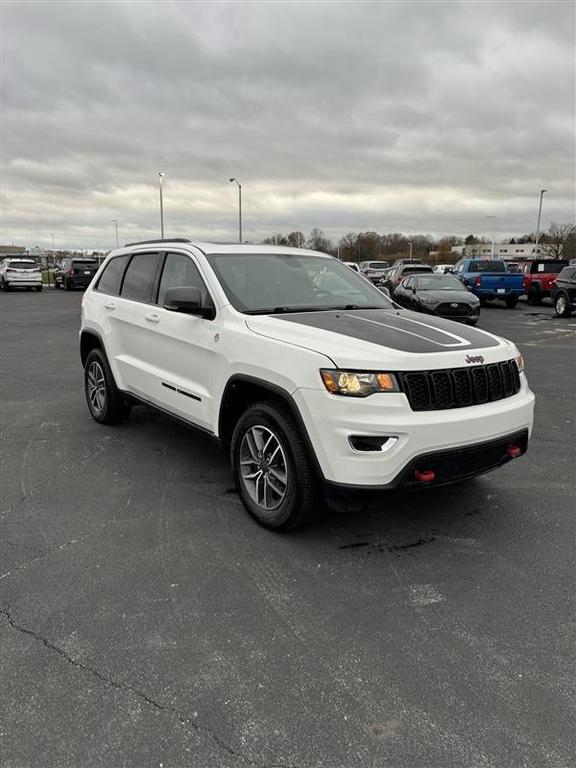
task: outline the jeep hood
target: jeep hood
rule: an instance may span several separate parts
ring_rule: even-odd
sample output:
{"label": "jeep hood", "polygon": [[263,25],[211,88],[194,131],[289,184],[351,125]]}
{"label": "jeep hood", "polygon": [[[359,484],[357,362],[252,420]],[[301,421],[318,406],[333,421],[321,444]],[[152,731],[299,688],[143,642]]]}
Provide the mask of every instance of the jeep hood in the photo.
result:
{"label": "jeep hood", "polygon": [[[405,310],[390,309],[346,310],[291,313],[248,317],[245,324],[255,333],[322,354],[330,358],[337,366],[372,369],[383,366],[411,369],[462,366],[470,362],[465,357],[477,358],[480,349],[485,362],[498,361],[512,356],[515,352],[514,346],[490,333],[447,320]],[[426,355],[428,359],[424,363],[421,355]]]}

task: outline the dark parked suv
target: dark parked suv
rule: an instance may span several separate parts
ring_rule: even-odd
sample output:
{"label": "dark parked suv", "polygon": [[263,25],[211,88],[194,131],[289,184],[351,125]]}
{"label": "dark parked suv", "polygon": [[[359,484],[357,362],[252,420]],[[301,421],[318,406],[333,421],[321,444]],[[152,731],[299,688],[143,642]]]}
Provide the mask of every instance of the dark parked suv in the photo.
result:
{"label": "dark parked suv", "polygon": [[95,259],[65,258],[54,272],[54,278],[55,288],[60,289],[71,290],[77,288],[86,289],[98,269],[98,261]]}
{"label": "dark parked suv", "polygon": [[560,317],[568,317],[576,308],[576,266],[567,266],[559,273],[552,291],[552,299],[554,306],[556,315]]}

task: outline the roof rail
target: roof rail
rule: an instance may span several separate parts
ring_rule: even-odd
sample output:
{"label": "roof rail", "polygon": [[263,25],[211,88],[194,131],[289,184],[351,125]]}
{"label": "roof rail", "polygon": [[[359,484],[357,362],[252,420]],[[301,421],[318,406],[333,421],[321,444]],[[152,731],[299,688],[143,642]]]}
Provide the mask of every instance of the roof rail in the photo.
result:
{"label": "roof rail", "polygon": [[188,243],[193,242],[187,238],[174,237],[174,238],[155,239],[135,242],[130,243],[126,243],[124,247],[128,247],[132,246],[150,244],[155,244],[167,242],[173,242]]}

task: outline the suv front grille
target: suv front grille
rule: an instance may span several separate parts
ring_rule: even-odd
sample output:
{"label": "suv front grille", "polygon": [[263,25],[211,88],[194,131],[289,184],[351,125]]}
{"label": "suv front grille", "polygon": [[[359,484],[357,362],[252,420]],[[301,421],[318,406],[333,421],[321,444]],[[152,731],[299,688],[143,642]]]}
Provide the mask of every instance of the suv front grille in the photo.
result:
{"label": "suv front grille", "polygon": [[491,402],[512,396],[520,391],[520,380],[517,366],[514,360],[504,362],[466,368],[459,368],[417,372],[403,372],[398,374],[401,384],[402,390],[406,395],[413,411],[450,409]]}

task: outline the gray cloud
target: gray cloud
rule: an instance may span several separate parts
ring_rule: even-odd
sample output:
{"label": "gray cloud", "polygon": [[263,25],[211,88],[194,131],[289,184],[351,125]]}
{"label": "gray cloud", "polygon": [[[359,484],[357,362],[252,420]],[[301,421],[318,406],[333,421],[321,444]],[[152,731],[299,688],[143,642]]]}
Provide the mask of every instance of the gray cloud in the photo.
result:
{"label": "gray cloud", "polygon": [[258,239],[273,232],[321,226],[334,238],[351,229],[443,233],[487,230],[485,215],[496,214],[500,233],[533,230],[539,188],[550,187],[543,221],[574,219],[574,5],[560,2],[300,3],[98,3],[4,3],[3,48],[3,236],[5,240],[49,245],[53,231],[61,244],[89,247],[112,245],[110,218],[118,218],[127,239],[157,234],[157,170],[167,172],[166,207],[170,233],[233,239],[236,231],[236,195],[227,178],[234,174],[243,180],[247,236]]}

